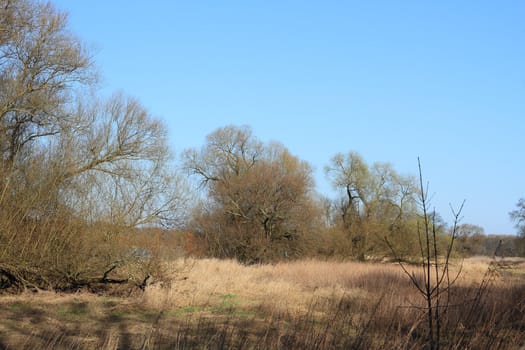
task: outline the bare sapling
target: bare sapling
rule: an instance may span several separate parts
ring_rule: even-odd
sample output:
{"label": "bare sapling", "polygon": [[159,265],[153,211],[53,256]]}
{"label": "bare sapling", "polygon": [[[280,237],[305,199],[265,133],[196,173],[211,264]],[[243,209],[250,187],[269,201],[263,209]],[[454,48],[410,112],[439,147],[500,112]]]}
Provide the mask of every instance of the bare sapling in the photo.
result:
{"label": "bare sapling", "polygon": [[438,350],[440,346],[442,333],[442,316],[450,306],[450,292],[451,288],[458,278],[461,272],[461,266],[451,277],[450,265],[454,242],[458,234],[458,226],[461,219],[461,212],[464,205],[464,201],[457,211],[452,208],[454,221],[445,246],[440,246],[440,235],[439,228],[436,222],[436,210],[429,211],[430,203],[428,193],[428,185],[424,185],[420,160],[418,157],[419,183],[419,192],[418,196],[422,217],[418,225],[418,235],[420,251],[420,269],[422,280],[413,272],[409,271],[405,262],[399,258],[396,250],[386,237],[385,239],[389,247],[400,266],[424,300],[424,306],[420,308],[426,314],[427,349]]}

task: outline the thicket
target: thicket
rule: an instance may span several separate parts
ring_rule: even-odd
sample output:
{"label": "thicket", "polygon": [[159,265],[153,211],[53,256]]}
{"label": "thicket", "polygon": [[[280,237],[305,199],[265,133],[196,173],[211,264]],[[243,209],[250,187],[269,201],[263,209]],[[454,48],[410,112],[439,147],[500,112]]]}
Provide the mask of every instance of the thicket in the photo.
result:
{"label": "thicket", "polygon": [[177,223],[185,202],[185,195],[179,179],[170,168],[170,156],[167,146],[165,128],[159,120],[152,118],[137,100],[118,93],[107,99],[98,98],[90,92],[96,90],[97,73],[90,55],[83,43],[67,29],[67,16],[49,4],[27,0],[1,0],[0,5],[0,287],[20,289],[70,289],[131,281],[140,286],[151,272],[153,260],[151,250],[146,257],[133,248],[133,229],[140,227],[159,225],[172,226]]}

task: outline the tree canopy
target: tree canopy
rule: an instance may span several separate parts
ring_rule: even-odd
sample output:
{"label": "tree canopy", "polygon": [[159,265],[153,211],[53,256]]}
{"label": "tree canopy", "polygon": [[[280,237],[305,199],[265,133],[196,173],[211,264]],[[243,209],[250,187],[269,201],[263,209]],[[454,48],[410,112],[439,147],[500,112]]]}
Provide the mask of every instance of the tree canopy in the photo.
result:
{"label": "tree canopy", "polygon": [[286,148],[278,144],[265,145],[254,137],[248,127],[227,126],[208,135],[206,145],[200,150],[190,149],[185,152],[185,167],[193,174],[198,176],[207,191],[208,197],[195,215],[194,228],[205,240],[213,255],[221,257],[234,257],[244,262],[250,263],[274,260],[280,258],[295,258],[306,254],[313,239],[319,212],[313,200],[313,182],[309,165],[290,154]]}
{"label": "tree canopy", "polygon": [[334,188],[340,191],[341,196],[335,207],[337,211],[336,218],[334,225],[343,231],[350,244],[351,255],[363,260],[369,255],[388,255],[388,248],[384,245],[386,237],[399,244],[399,251],[408,253],[406,242],[415,236],[411,233],[418,212],[416,200],[417,188],[414,177],[400,175],[388,163],[375,163],[369,166],[359,154],[353,151],[346,154],[336,154],[324,169]]}

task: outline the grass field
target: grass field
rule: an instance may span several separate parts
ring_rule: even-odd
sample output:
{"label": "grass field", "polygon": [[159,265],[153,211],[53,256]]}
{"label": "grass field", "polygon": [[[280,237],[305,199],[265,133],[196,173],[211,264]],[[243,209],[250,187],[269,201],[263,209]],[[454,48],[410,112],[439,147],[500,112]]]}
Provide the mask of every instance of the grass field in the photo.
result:
{"label": "grass field", "polygon": [[[0,296],[0,348],[16,349],[294,349],[419,349],[425,346],[426,336],[424,300],[398,264],[320,261],[310,260],[270,265],[244,266],[232,261],[201,259],[175,261],[169,268],[173,273],[171,282],[149,286],[144,293],[121,297],[92,295],[88,293],[60,294],[49,292]],[[464,349],[522,349],[525,345],[525,264],[523,260],[507,259],[495,265],[487,258],[473,258],[452,264],[451,270],[461,271],[459,279],[450,289],[448,307],[441,311],[441,348]],[[418,266],[411,266],[414,276],[418,277]]]}

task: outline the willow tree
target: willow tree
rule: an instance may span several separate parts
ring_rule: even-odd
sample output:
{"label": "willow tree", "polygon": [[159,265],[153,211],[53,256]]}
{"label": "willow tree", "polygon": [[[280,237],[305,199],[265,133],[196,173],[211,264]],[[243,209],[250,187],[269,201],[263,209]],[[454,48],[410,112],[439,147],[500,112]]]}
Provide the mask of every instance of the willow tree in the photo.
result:
{"label": "willow tree", "polygon": [[254,137],[248,127],[229,126],[217,130],[209,135],[205,144],[201,150],[192,149],[185,152],[185,166],[193,174],[199,177],[202,185],[207,191],[207,199],[194,216],[193,227],[197,234],[204,238],[212,255],[220,257],[233,257],[245,263],[267,262],[272,260],[301,257],[313,248],[312,244],[314,233],[318,226],[319,211],[313,200],[313,183],[310,166],[289,153],[287,149],[281,145],[273,144],[265,145]]}
{"label": "willow tree", "polygon": [[367,255],[379,257],[389,254],[389,248],[385,244],[385,238],[394,243],[400,255],[411,254],[410,241],[418,238],[415,229],[415,223],[417,219],[416,186],[414,177],[400,175],[388,163],[375,163],[369,166],[359,154],[353,151],[346,154],[336,154],[324,169],[334,188],[340,192],[340,197],[335,207],[337,211],[335,224],[346,236],[350,243],[349,254],[363,261]]}

